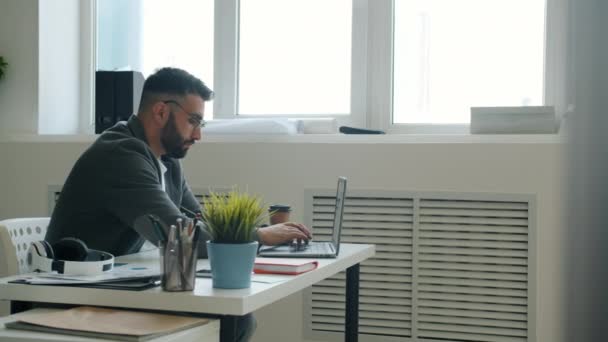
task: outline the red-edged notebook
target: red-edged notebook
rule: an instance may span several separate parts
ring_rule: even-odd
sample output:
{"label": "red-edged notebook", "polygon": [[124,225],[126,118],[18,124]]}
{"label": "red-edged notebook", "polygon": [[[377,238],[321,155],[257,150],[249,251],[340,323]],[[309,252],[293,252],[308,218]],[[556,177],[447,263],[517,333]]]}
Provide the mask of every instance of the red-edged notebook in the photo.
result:
{"label": "red-edged notebook", "polygon": [[307,260],[291,258],[280,259],[276,258],[256,258],[254,266],[254,273],[259,274],[282,274],[295,275],[307,272],[316,269],[318,266],[318,261],[314,260]]}

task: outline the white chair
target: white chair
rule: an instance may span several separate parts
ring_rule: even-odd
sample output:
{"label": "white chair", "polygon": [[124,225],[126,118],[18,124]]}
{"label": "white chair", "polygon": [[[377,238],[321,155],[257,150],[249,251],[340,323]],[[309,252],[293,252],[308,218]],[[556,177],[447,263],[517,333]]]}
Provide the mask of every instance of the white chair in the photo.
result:
{"label": "white chair", "polygon": [[[27,263],[27,252],[32,242],[43,240],[45,236],[50,219],[49,217],[39,217],[37,218],[23,218],[9,219],[0,221],[0,277],[10,276],[25,273],[29,271]],[[0,300],[0,317],[10,314],[10,307],[8,302]]]}
{"label": "white chair", "polygon": [[43,240],[45,236],[50,219],[49,217],[41,217],[37,218],[21,218],[9,219],[0,221],[0,277],[4,277],[29,272],[27,261],[27,252],[32,242]]}

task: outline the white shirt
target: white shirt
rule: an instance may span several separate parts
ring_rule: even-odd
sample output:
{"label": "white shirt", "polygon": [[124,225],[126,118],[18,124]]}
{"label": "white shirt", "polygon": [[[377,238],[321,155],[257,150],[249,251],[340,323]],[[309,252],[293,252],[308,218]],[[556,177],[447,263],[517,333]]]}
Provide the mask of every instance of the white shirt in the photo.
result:
{"label": "white shirt", "polygon": [[162,174],[161,177],[161,184],[163,191],[166,191],[165,178],[165,174],[167,170],[166,166],[163,164],[161,160],[157,158],[157,161]]}

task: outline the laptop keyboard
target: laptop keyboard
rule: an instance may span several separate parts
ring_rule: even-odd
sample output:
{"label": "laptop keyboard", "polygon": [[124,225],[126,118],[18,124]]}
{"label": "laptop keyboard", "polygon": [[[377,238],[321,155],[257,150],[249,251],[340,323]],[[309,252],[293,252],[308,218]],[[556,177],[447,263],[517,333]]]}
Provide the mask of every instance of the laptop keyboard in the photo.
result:
{"label": "laptop keyboard", "polygon": [[298,250],[295,250],[295,252],[301,252],[311,254],[329,254],[333,253],[333,250],[328,243],[313,243],[315,244],[303,245],[305,246],[300,246]]}

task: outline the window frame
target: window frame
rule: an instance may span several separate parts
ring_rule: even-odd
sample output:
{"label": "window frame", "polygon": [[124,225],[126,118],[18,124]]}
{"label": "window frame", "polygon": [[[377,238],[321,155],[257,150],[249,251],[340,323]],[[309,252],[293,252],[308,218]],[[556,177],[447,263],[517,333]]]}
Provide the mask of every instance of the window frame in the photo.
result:
{"label": "window frame", "polygon": [[215,17],[223,20],[215,20],[214,61],[223,61],[215,64],[214,75],[214,84],[216,96],[214,100],[214,119],[267,118],[307,118],[332,117],[337,119],[339,125],[346,125],[365,126],[366,97],[366,42],[365,38],[367,30],[367,0],[353,0],[353,23],[351,61],[351,113],[338,114],[274,115],[249,115],[243,116],[238,114],[238,85],[239,31],[239,0],[215,0]]}
{"label": "window frame", "polygon": [[[392,122],[393,92],[393,42],[394,0],[353,0],[351,68],[351,114],[305,115],[238,115],[238,94],[239,0],[214,0],[214,16],[223,20],[215,20],[214,47],[214,90],[216,94],[214,101],[214,119],[265,118],[305,118],[328,117],[335,118],[339,125],[344,125],[382,130],[390,134],[469,134],[469,124],[396,124]],[[558,114],[564,113],[572,100],[567,98],[570,75],[569,61],[572,53],[568,51],[568,0],[546,0],[545,15],[544,78],[543,105],[554,105]],[[91,8],[82,10],[91,17],[83,22],[83,26],[89,25],[92,43],[83,49],[83,65],[92,65],[91,70],[95,70],[94,51],[96,45],[95,8],[96,0],[92,0]],[[88,76],[81,83],[89,83],[89,97],[94,93],[94,77]],[[83,111],[83,122],[93,122],[91,111]],[[92,100],[85,99],[81,107],[93,109]]]}
{"label": "window frame", "polygon": [[79,39],[80,43],[80,79],[78,80],[81,90],[79,107],[80,111],[78,118],[78,129],[80,133],[87,134],[95,134],[95,78],[97,66],[97,60],[96,56],[97,48],[97,0],[79,2],[80,22],[81,30]]}
{"label": "window frame", "polygon": [[[393,86],[394,46],[394,2],[399,0],[370,0],[369,22],[370,45],[374,42],[380,53],[372,54],[369,62],[371,87],[368,94],[371,106],[367,109],[370,114],[369,127],[382,130],[390,134],[470,134],[470,124],[445,124],[393,123],[393,103],[394,91]],[[565,70],[567,61],[567,42],[566,35],[568,22],[567,17],[568,0],[546,0],[545,10],[543,90],[543,96],[542,105],[554,105],[558,113],[563,112],[570,101],[565,100],[566,90],[565,86],[567,77],[566,73],[559,70]],[[565,99],[558,103],[555,99]],[[371,51],[377,50],[371,47]],[[549,28],[560,28],[556,30]]]}

